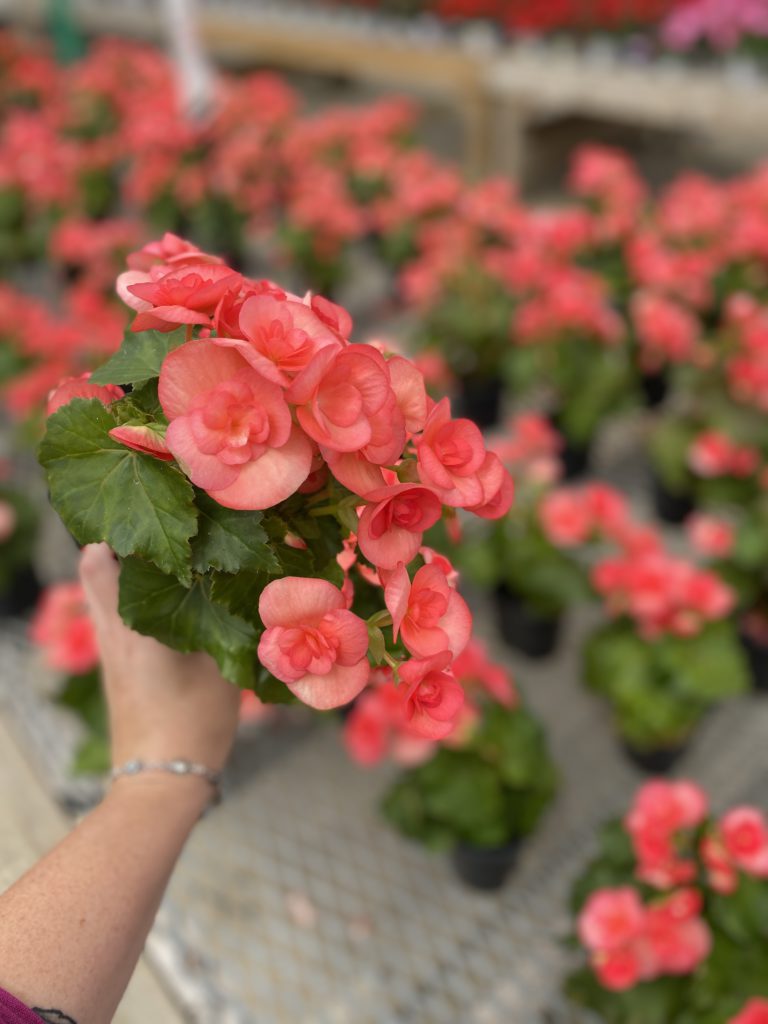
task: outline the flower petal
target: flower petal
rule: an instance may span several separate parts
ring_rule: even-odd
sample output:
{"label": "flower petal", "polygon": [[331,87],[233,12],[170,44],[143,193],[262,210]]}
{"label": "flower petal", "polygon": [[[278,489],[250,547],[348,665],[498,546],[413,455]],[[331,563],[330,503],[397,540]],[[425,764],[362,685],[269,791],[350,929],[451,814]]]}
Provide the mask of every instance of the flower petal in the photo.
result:
{"label": "flower petal", "polygon": [[341,706],[350,702],[366,687],[370,673],[370,667],[366,658],[353,666],[344,666],[336,664],[327,675],[319,676],[307,675],[295,682],[287,684],[290,690],[305,704],[318,710],[327,710]]}
{"label": "flower petal", "polygon": [[270,582],[262,593],[259,602],[259,615],[265,627],[313,625],[328,613],[345,607],[345,600],[340,590],[330,582],[322,579],[289,576]]}

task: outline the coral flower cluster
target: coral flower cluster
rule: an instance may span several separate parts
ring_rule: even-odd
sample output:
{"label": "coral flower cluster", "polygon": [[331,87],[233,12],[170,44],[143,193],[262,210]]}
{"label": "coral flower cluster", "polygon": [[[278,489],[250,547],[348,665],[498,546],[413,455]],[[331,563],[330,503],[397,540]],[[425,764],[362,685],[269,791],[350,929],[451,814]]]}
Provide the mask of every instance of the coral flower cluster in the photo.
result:
{"label": "coral flower cluster", "polygon": [[[453,731],[464,708],[464,691],[451,668],[471,640],[472,615],[456,588],[456,573],[448,562],[424,546],[424,534],[442,518],[454,519],[459,510],[492,520],[505,516],[513,500],[510,474],[472,421],[452,418],[449,401],[428,398],[422,373],[408,359],[374,345],[351,343],[352,320],[344,309],[317,295],[294,296],[267,280],[251,280],[176,236],[169,234],[129,256],[129,268],[118,280],[117,291],[135,313],[131,334],[153,331],[155,339],[169,336],[157,383],[161,416],[126,422],[123,417],[108,433],[118,444],[176,466],[220,507],[244,513],[280,509],[287,501],[304,510],[308,524],[328,516],[341,532],[336,568],[344,573],[344,584],[287,573],[263,586],[258,603],[258,662],[301,701],[322,710],[353,700],[368,684],[373,663],[392,674],[369,695],[369,705],[384,705],[391,684],[405,731],[428,741],[441,739]],[[120,404],[122,389],[94,383],[87,377],[65,380],[48,398],[52,414],[78,397]],[[373,587],[381,610],[362,618],[356,611],[356,586]],[[300,552],[314,533],[306,535],[283,528],[283,543]],[[392,629],[390,650],[382,649],[382,628]]]}

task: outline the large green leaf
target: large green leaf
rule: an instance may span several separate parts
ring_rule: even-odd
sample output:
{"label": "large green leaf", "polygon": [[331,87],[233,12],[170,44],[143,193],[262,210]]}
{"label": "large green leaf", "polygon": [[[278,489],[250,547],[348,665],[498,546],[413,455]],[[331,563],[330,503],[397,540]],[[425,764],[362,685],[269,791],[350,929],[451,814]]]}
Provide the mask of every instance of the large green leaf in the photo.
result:
{"label": "large green leaf", "polygon": [[191,581],[191,538],[198,528],[192,486],[175,466],[128,448],[111,438],[108,431],[116,425],[114,417],[99,401],[78,399],[60,409],[49,419],[47,431],[40,448],[40,461],[46,470],[52,503],[79,544],[106,541],[119,556],[139,555],[152,561],[163,571],[175,574],[188,585]]}
{"label": "large green leaf", "polygon": [[204,572],[211,568],[232,574],[244,569],[274,574],[280,573],[280,564],[271,546],[266,532],[261,525],[263,513],[255,511],[240,511],[224,508],[203,492],[197,491],[196,502],[199,512],[199,531],[192,545],[192,565],[197,571]]}
{"label": "large green leaf", "polygon": [[186,336],[186,329],[182,327],[172,332],[164,333],[152,330],[136,333],[127,330],[121,347],[107,362],[92,374],[91,381],[98,384],[140,384],[158,376],[164,359],[173,350],[185,342]]}
{"label": "large green leaf", "polygon": [[176,578],[163,573],[150,563],[137,558],[123,559],[120,580],[119,610],[124,621],[137,632],[154,637],[167,646],[184,653],[206,651],[215,659],[223,675],[239,686],[247,687],[253,684],[257,633],[252,625],[213,601],[210,596],[210,581],[206,578],[197,578],[189,589],[183,587]]}
{"label": "large green leaf", "polygon": [[672,678],[672,684],[682,694],[705,703],[736,696],[748,689],[748,669],[745,655],[732,624],[727,622],[711,624],[695,637],[685,638],[668,637],[657,646],[659,660]]}
{"label": "large green leaf", "polygon": [[258,613],[259,600],[262,592],[271,579],[268,574],[242,570],[234,574],[215,572],[211,574],[211,599],[224,607],[233,614],[242,618],[249,622],[260,630],[262,628]]}

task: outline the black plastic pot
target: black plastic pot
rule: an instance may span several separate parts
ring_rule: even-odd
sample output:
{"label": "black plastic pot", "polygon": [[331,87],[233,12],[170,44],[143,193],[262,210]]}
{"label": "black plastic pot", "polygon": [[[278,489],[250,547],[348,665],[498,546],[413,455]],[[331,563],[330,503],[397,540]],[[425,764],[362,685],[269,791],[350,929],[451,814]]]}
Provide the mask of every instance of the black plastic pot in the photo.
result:
{"label": "black plastic pot", "polygon": [[652,483],[653,504],[657,517],[665,523],[678,525],[684,522],[694,510],[695,506],[693,499],[689,494],[672,492],[663,483],[654,473]]}
{"label": "black plastic pot", "polygon": [[502,887],[518,858],[521,840],[513,840],[503,847],[490,849],[473,847],[461,844],[454,848],[452,855],[453,865],[460,879],[469,887],[484,891],[495,891]]}
{"label": "black plastic pot", "polygon": [[670,772],[675,765],[687,751],[688,743],[683,743],[677,746],[661,748],[649,751],[636,748],[626,741],[622,741],[623,750],[628,759],[638,768],[645,773],[655,775],[664,775]]}
{"label": "black plastic pot", "polygon": [[545,616],[539,613],[517,595],[504,586],[500,586],[496,592],[496,598],[499,628],[506,643],[531,658],[543,658],[549,656],[556,648],[560,632],[561,616]]}
{"label": "black plastic pot", "polygon": [[23,567],[16,572],[12,581],[6,592],[0,595],[0,617],[14,617],[24,615],[36,605],[42,589],[33,567],[29,565]]}
{"label": "black plastic pot", "polygon": [[652,409],[659,407],[666,399],[669,389],[669,378],[667,372],[662,370],[658,372],[643,374],[640,379],[641,388],[645,404],[647,408]]}
{"label": "black plastic pot", "polygon": [[482,429],[490,428],[499,424],[503,394],[503,386],[500,378],[481,375],[467,375],[459,379],[455,416],[472,420]]}
{"label": "black plastic pot", "polygon": [[747,657],[752,677],[754,690],[762,692],[768,692],[768,647],[742,631],[739,636]]}
{"label": "black plastic pot", "polygon": [[565,438],[565,443],[560,455],[563,471],[563,480],[573,480],[584,476],[589,470],[591,462],[591,445],[581,446],[577,445]]}

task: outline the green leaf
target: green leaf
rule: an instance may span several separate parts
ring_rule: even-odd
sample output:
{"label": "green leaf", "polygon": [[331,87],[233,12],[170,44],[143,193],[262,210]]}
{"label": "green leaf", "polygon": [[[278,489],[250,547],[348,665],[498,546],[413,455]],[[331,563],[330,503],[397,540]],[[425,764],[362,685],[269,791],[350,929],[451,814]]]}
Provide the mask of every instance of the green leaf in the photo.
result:
{"label": "green leaf", "polygon": [[107,726],[107,708],[101,685],[99,669],[87,673],[68,677],[62,690],[56,699],[56,703],[75,712],[89,729],[106,736]]}
{"label": "green leaf", "polygon": [[192,544],[192,565],[195,570],[204,572],[211,568],[234,574],[243,568],[273,574],[280,573],[280,564],[269,542],[267,534],[261,524],[263,513],[256,511],[237,511],[223,507],[203,492],[196,491],[196,502],[199,513],[198,533]]}
{"label": "green leaf", "polygon": [[739,695],[747,690],[749,674],[745,655],[732,623],[723,622],[710,625],[697,635],[689,638],[668,637],[657,645],[658,656],[677,691],[689,698],[708,703]]}
{"label": "green leaf", "polygon": [[153,565],[138,558],[123,559],[120,580],[119,611],[126,624],[140,633],[154,637],[169,647],[182,652],[206,651],[215,659],[223,675],[238,686],[249,687],[253,684],[257,635],[254,626],[211,600],[209,578],[197,578],[189,589],[183,587],[175,577],[164,574]]}
{"label": "green leaf", "polygon": [[83,775],[104,774],[109,770],[111,763],[111,754],[109,741],[106,736],[98,735],[92,735],[82,742],[76,751],[71,771],[75,775]]}
{"label": "green leaf", "polygon": [[160,370],[165,357],[186,341],[186,328],[182,327],[172,332],[164,333],[152,330],[136,333],[127,330],[121,347],[106,363],[92,374],[90,382],[98,384],[140,384],[159,376]]}
{"label": "green leaf", "polygon": [[259,600],[263,590],[270,581],[271,577],[264,573],[257,573],[246,570],[242,570],[235,574],[215,572],[211,575],[211,600],[223,606],[229,611],[251,623],[260,633],[262,626],[258,613]]}
{"label": "green leaf", "polygon": [[119,556],[139,555],[153,561],[163,572],[174,573],[185,583],[191,583],[191,538],[198,528],[192,486],[175,466],[126,447],[109,436],[109,430],[117,426],[114,417],[99,401],[77,399],[57,411],[48,421],[48,428],[40,448],[39,459],[46,471],[52,504],[79,544],[106,541]]}
{"label": "green leaf", "polygon": [[253,690],[262,702],[270,704],[299,704],[299,701],[284,683],[273,676],[262,666],[258,664],[253,685]]}

